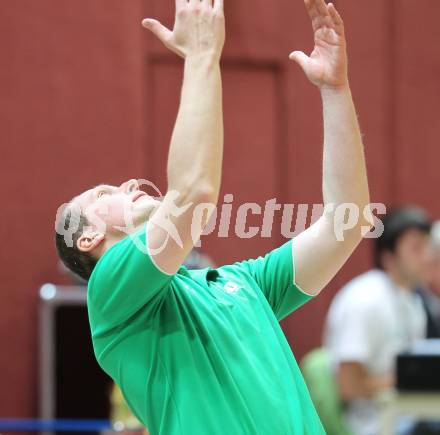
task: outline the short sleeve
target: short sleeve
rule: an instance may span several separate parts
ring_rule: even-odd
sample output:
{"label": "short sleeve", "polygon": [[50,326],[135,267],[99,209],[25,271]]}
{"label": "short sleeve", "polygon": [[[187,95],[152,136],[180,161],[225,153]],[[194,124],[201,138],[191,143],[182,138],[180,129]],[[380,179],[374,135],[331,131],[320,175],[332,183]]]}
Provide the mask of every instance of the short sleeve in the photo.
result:
{"label": "short sleeve", "polygon": [[255,280],[267,299],[278,320],[281,320],[314,297],[305,293],[295,284],[293,255],[292,250],[292,240],[275,249],[264,256],[249,260],[235,264],[246,269]]}
{"label": "short sleeve", "polygon": [[106,329],[116,326],[127,320],[142,308],[148,305],[152,306],[159,301],[169,286],[172,276],[161,271],[154,263],[147,249],[147,224],[135,233],[128,236],[111,247],[99,260],[92,274],[88,287],[88,305],[90,321],[92,328],[97,325]]}

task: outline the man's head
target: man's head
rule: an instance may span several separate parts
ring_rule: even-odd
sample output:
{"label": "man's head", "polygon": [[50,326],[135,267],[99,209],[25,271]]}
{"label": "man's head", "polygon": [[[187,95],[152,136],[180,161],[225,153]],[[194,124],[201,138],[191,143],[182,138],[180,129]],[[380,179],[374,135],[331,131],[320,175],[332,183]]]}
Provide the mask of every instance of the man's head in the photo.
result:
{"label": "man's head", "polygon": [[384,230],[382,236],[376,239],[375,252],[375,256],[376,266],[384,270],[389,274],[401,285],[412,288],[422,282],[426,281],[429,271],[430,259],[430,236],[431,222],[424,211],[416,207],[411,207],[407,206],[396,210],[386,215],[383,220]]}
{"label": "man's head", "polygon": [[98,260],[110,246],[132,233],[147,220],[160,202],[139,189],[139,183],[135,180],[130,180],[118,186],[106,185],[99,185],[80,194],[59,209],[56,220],[56,229],[55,242],[58,253],[62,261],[71,271],[88,280]]}

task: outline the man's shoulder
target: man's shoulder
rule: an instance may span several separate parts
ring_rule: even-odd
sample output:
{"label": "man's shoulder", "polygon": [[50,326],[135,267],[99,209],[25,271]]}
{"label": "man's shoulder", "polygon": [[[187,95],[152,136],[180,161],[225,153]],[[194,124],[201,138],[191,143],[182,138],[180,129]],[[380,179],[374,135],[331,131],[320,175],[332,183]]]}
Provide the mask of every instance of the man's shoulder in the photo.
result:
{"label": "man's shoulder", "polygon": [[367,289],[369,290],[368,294],[376,294],[381,292],[389,286],[389,278],[387,274],[383,271],[379,269],[372,269],[354,278],[345,285],[341,290],[341,292],[353,292],[351,293],[359,292],[363,292]]}

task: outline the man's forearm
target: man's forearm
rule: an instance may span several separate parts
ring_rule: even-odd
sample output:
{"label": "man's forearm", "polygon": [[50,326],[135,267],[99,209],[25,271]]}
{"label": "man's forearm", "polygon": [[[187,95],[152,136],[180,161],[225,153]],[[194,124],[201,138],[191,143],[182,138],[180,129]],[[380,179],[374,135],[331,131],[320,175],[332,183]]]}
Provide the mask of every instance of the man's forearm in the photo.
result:
{"label": "man's forearm", "polygon": [[343,203],[352,203],[360,208],[360,216],[363,217],[363,209],[369,202],[369,192],[363,146],[358,122],[350,90],[348,86],[335,89],[323,88],[321,92],[323,104],[324,124],[323,186],[323,194],[324,204],[332,204],[336,206]]}
{"label": "man's forearm", "polygon": [[168,161],[168,189],[176,190],[185,196],[200,191],[208,191],[214,197],[218,196],[218,192],[220,187],[223,152],[223,125],[221,73],[218,59],[208,55],[189,57],[185,60],[184,78],[182,90],[180,107],[171,142]]}
{"label": "man's forearm", "polygon": [[341,397],[344,401],[349,401],[361,398],[366,398],[370,399],[385,391],[389,390],[394,387],[395,383],[394,377],[391,375],[386,375],[378,376],[368,374],[365,368],[361,363],[355,362],[344,362],[339,366],[338,375],[338,384]]}

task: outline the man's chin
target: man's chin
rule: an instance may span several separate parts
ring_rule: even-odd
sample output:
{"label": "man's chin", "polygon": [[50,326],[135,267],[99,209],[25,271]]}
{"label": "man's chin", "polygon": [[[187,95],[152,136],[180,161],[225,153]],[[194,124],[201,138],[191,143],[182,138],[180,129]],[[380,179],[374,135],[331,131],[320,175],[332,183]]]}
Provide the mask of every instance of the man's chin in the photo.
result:
{"label": "man's chin", "polygon": [[133,226],[135,229],[136,230],[147,223],[150,218],[151,218],[152,214],[151,210],[147,210],[149,211],[145,211],[136,216],[135,217],[133,220]]}
{"label": "man's chin", "polygon": [[141,197],[135,211],[135,220],[140,223],[144,223],[150,219],[153,214],[157,209],[160,206],[161,202],[155,200],[153,201],[150,199],[143,202]]}

